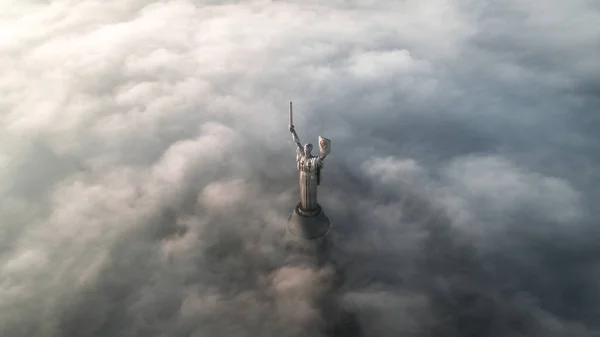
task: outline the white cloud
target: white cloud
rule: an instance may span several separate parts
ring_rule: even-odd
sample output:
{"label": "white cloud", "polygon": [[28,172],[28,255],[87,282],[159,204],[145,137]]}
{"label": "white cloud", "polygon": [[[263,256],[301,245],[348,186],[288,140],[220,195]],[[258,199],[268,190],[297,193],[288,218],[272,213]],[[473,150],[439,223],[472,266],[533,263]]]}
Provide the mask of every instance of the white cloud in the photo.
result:
{"label": "white cloud", "polygon": [[581,207],[581,195],[566,181],[560,178],[550,177],[518,168],[502,157],[488,156],[459,158],[452,162],[443,172],[447,185],[438,190],[438,198],[458,225],[468,228],[472,226],[482,226],[474,230],[493,232],[506,229],[505,226],[536,226],[537,221],[525,221],[519,217],[526,213],[531,217],[542,220],[540,224],[541,228],[532,228],[532,230],[542,232],[555,229],[547,227],[550,223],[567,225],[569,230],[575,230],[572,226],[584,217]]}

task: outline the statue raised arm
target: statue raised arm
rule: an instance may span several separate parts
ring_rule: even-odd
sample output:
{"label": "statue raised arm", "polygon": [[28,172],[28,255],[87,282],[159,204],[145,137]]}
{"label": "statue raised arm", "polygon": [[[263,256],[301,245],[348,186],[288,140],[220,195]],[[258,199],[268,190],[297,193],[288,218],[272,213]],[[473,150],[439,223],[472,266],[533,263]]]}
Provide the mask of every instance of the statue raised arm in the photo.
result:
{"label": "statue raised arm", "polygon": [[293,136],[293,140],[297,147],[297,151],[303,152],[302,151],[302,146],[293,124],[293,119],[292,102],[290,102],[289,107],[289,123],[288,128],[290,132],[291,132]]}
{"label": "statue raised arm", "polygon": [[296,144],[297,150],[298,148],[301,152],[302,150],[302,146],[298,136],[293,125],[289,125],[288,128],[289,130],[292,134],[294,143]]}

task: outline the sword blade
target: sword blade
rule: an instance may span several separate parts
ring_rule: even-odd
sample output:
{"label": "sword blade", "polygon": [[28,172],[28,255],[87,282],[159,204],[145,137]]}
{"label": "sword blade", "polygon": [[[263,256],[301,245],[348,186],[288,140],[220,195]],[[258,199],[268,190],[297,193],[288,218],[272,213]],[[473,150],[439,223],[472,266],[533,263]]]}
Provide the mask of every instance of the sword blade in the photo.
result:
{"label": "sword blade", "polygon": [[293,125],[293,114],[292,107],[292,103],[290,100],[289,109],[289,124],[292,125]]}

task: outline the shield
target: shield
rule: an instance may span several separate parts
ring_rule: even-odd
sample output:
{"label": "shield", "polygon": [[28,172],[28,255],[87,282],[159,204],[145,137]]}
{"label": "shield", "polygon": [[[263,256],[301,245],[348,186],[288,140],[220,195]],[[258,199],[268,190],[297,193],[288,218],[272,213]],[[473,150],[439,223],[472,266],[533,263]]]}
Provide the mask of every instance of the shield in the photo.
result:
{"label": "shield", "polygon": [[328,139],[321,136],[319,136],[319,157],[322,159],[326,157],[330,152],[331,148],[331,140]]}

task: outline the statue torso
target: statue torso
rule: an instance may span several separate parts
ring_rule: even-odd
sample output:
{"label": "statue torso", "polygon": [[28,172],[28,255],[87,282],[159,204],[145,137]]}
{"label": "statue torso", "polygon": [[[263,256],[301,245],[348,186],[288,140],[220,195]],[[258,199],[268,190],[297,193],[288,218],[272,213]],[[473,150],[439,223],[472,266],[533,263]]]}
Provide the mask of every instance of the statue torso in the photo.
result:
{"label": "statue torso", "polygon": [[323,167],[323,161],[318,158],[320,157],[316,156],[306,156],[302,154],[299,154],[297,160],[297,164],[298,170],[308,173],[315,173],[318,169]]}

